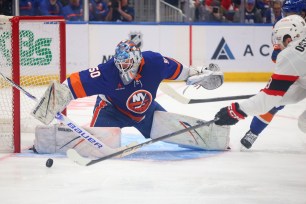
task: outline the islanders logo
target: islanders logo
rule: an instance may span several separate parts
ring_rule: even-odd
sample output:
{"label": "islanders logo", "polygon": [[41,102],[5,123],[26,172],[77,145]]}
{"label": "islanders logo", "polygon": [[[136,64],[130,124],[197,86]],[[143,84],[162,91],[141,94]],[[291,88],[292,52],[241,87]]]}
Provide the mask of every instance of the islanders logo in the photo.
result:
{"label": "islanders logo", "polygon": [[138,90],[131,94],[126,103],[127,108],[131,111],[135,113],[140,114],[144,113],[149,107],[152,102],[152,97],[151,93],[145,90]]}

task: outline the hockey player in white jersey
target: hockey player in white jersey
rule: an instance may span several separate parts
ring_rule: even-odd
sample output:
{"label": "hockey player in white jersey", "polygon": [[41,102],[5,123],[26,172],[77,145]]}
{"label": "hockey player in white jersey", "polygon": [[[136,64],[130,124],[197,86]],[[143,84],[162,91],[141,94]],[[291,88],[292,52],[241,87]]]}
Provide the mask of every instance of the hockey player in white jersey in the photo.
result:
{"label": "hockey player in white jersey", "polygon": [[[240,103],[233,103],[227,107],[221,108],[219,112],[215,116],[215,124],[220,125],[233,125],[248,116],[257,115],[265,113],[275,106],[278,106],[296,103],[306,98],[306,38],[304,26],[302,26],[295,20],[298,18],[293,18],[289,16],[278,21],[273,29],[273,35],[272,36],[274,43],[278,43],[282,50],[282,52],[278,55],[275,70],[265,88],[261,90],[258,94]],[[306,110],[300,116],[298,120],[298,125],[301,130],[306,133]],[[254,142],[256,138],[253,138],[250,143]]]}
{"label": "hockey player in white jersey", "polygon": [[[256,116],[254,116],[252,120],[250,125],[250,129],[248,130],[240,141],[242,145],[243,148],[247,148],[247,149],[251,148],[253,143],[255,139],[259,138],[260,134],[266,129],[273,119],[276,114],[286,106],[276,106],[278,107],[274,107],[266,113]],[[283,8],[290,17],[288,17],[289,19],[294,18],[294,22],[299,23],[299,28],[305,27],[303,28],[306,30],[305,20],[299,15],[297,14],[292,14],[292,12],[297,12],[302,8],[297,8],[304,6],[304,2],[300,0],[296,1],[286,0],[285,5],[284,3]],[[281,52],[281,48],[278,42],[272,42],[274,50],[273,51],[271,58],[274,63],[276,63],[278,54]],[[306,4],[306,0],[305,0],[305,4]]]}

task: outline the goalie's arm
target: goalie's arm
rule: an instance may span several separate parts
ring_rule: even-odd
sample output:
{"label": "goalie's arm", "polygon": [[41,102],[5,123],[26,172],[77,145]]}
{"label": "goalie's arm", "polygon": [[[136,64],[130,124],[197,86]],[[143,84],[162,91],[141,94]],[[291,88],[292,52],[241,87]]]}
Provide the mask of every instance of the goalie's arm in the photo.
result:
{"label": "goalie's arm", "polygon": [[[105,90],[106,85],[102,83],[96,84],[100,81],[103,81],[101,72],[99,67],[95,67],[84,70],[80,72],[73,73],[61,84],[57,82],[52,82],[42,97],[37,104],[32,113],[33,116],[45,124],[49,124],[51,122],[58,112],[64,110],[71,100],[85,97],[98,94],[102,94],[103,90]],[[95,77],[92,77],[91,78],[93,72],[95,72]],[[96,80],[92,79],[95,78]]]}
{"label": "goalie's arm", "polygon": [[[167,79],[182,80],[186,81],[187,86],[188,85],[192,85],[201,86],[206,89],[211,90],[215,89],[219,87],[223,84],[224,78],[223,73],[220,69],[218,65],[212,63],[207,66],[200,67],[194,68],[196,67],[189,67],[179,63],[174,60],[178,65],[178,67],[174,72],[173,76],[177,70],[180,70],[180,74],[174,78],[175,77],[169,78]],[[170,61],[169,66],[172,65]],[[168,61],[173,60],[172,58]]]}

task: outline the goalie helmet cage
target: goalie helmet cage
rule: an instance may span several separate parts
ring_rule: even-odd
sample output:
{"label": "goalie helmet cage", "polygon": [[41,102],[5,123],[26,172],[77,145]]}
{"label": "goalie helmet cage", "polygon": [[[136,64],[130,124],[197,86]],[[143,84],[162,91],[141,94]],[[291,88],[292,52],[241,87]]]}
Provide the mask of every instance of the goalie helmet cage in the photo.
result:
{"label": "goalie helmet cage", "polygon": [[[66,25],[64,17],[54,16],[6,16],[0,15],[0,72],[12,80],[16,83],[32,93],[38,98],[42,96],[48,84],[53,80],[63,82],[66,78]],[[35,103],[22,94],[15,88],[11,87],[6,81],[0,78],[0,152],[10,152],[19,153],[21,150],[21,132],[34,132],[36,124],[40,124],[30,115]]]}

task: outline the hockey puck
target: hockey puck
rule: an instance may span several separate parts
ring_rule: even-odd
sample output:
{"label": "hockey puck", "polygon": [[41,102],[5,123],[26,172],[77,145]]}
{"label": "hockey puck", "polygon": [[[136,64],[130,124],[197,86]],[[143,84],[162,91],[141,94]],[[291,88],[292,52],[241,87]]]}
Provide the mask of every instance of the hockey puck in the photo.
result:
{"label": "hockey puck", "polygon": [[53,163],[53,159],[49,158],[46,162],[46,167],[50,167],[48,168],[52,167]]}

